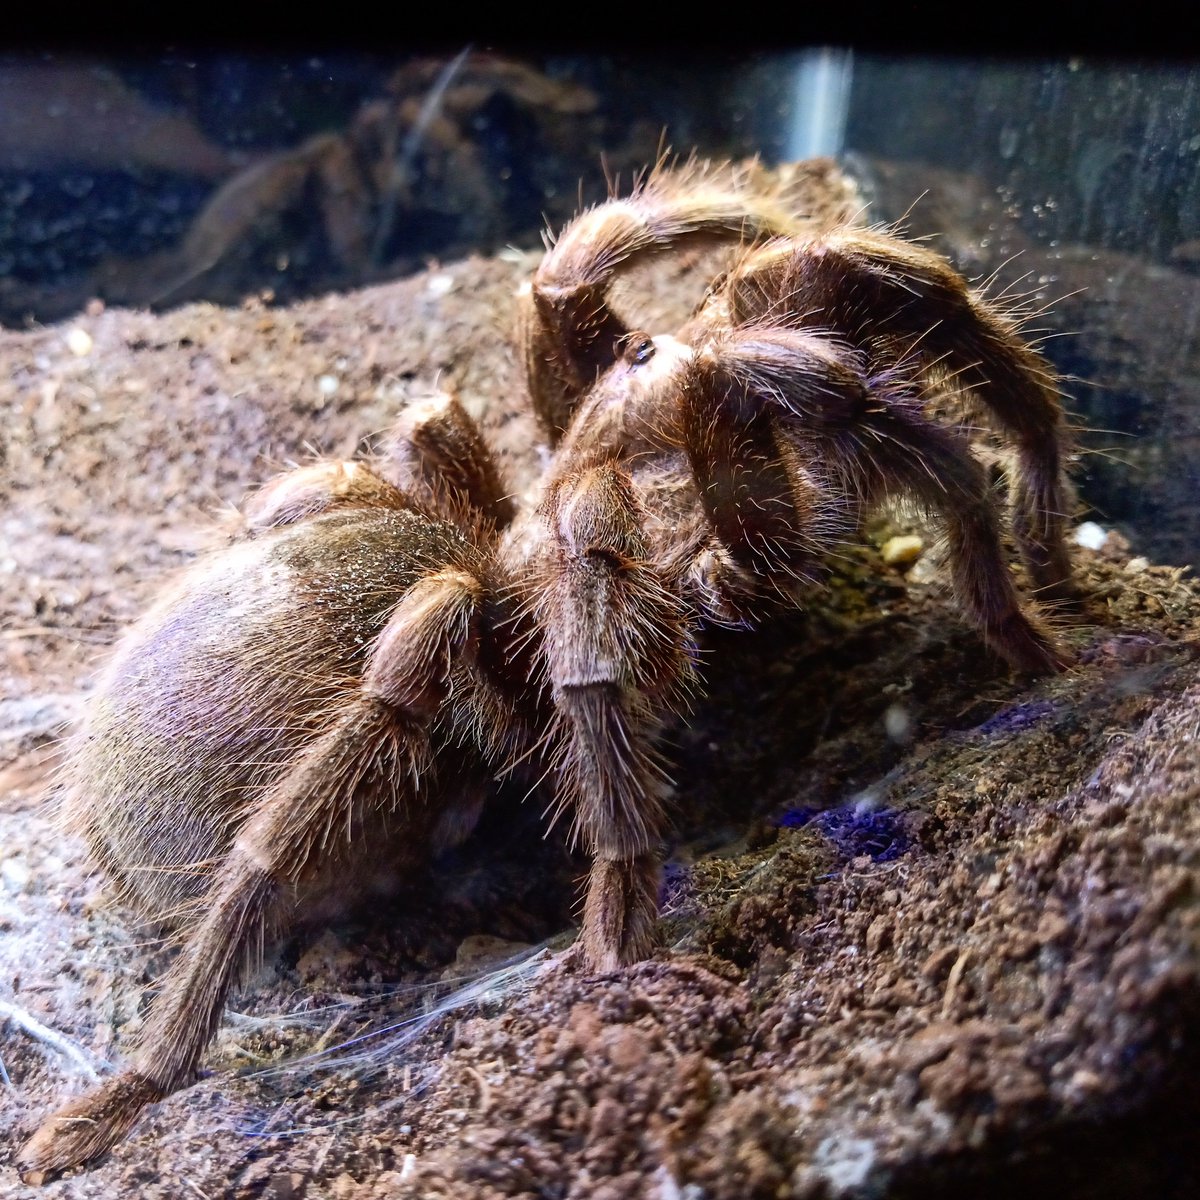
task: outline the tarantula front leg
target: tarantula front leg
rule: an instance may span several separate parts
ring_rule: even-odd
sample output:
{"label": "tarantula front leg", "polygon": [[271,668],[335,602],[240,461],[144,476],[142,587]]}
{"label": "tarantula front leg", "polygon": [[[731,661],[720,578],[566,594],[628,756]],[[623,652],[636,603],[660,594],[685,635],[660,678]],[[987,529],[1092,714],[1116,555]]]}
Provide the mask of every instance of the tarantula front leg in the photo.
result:
{"label": "tarantula front leg", "polygon": [[200,918],[163,980],[132,1066],[46,1120],[17,1156],[18,1167],[31,1182],[101,1155],[133,1125],[144,1105],[167,1096],[191,1076],[219,1020],[224,999],[244,964],[294,905],[298,890],[317,872],[346,857],[373,817],[394,809],[411,832],[414,855],[421,855],[440,815],[431,811],[430,724],[449,693],[451,670],[474,653],[481,584],[465,571],[448,567],[418,580],[401,600],[374,644],[358,692],[343,704],[328,727],[268,789],[221,864]]}
{"label": "tarantula front leg", "polygon": [[644,958],[651,948],[661,862],[663,807],[667,781],[652,744],[661,715],[680,704],[691,678],[687,628],[680,602],[665,587],[648,559],[641,514],[627,476],[607,463],[568,477],[551,487],[543,512],[551,535],[551,563],[540,611],[556,713],[561,761],[559,805],[570,808],[592,859],[580,943],[585,960],[595,970],[606,971]]}
{"label": "tarantula front leg", "polygon": [[552,443],[565,432],[580,398],[618,358],[629,328],[610,305],[609,294],[616,277],[633,264],[675,249],[685,242],[754,240],[793,232],[801,223],[785,184],[769,184],[756,170],[724,164],[691,163],[679,168],[659,167],[626,199],[609,201],[578,216],[556,240],[541,263],[522,302],[521,327],[527,374],[534,409]]}
{"label": "tarantula front leg", "polygon": [[919,393],[900,384],[885,385],[864,377],[861,356],[825,338],[776,326],[746,327],[714,340],[688,363],[680,382],[686,446],[705,513],[733,559],[756,572],[797,574],[797,564],[805,564],[887,495],[908,494],[941,516],[947,530],[954,587],[959,603],[990,644],[1020,670],[1059,670],[1067,661],[1047,629],[1022,606],[1004,557],[997,515],[988,480],[964,436],[927,418]]}
{"label": "tarantula front leg", "polygon": [[1063,469],[1069,438],[1053,370],[1047,361],[1021,338],[1017,321],[971,288],[944,258],[925,248],[876,231],[842,228],[819,237],[773,242],[749,254],[700,318],[701,324],[753,324],[763,321],[820,326],[841,332],[873,360],[875,371],[916,373],[936,388],[942,382],[975,395],[1015,446],[1009,491],[1013,532],[1041,600],[1066,601],[1075,597],[1064,530],[1071,503]]}

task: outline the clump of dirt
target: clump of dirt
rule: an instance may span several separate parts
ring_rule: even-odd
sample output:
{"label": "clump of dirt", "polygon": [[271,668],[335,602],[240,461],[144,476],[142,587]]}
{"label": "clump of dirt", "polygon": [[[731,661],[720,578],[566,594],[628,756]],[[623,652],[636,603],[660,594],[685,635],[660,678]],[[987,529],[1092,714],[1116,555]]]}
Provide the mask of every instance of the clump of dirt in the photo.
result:
{"label": "clump of dirt", "polygon": [[[1113,535],[1101,551],[1076,551],[1085,611],[1061,622],[1078,665],[1055,679],[1015,679],[960,620],[930,555],[906,576],[868,543],[847,552],[827,593],[753,637],[717,632],[704,645],[710,696],[668,733],[677,815],[663,898],[662,947],[650,962],[606,978],[585,977],[565,954],[582,866],[555,838],[543,842],[538,809],[516,793],[498,795],[479,834],[387,910],[296,935],[240,990],[207,1062],[213,1074],[159,1104],[106,1159],[40,1193],[55,1196],[475,1197],[706,1198],[942,1195],[960,1191],[1102,1196],[1190,1193],[1200,1172],[1194,1143],[1200,913],[1195,904],[1200,836],[1200,588],[1182,569],[1150,563]],[[159,584],[205,540],[194,531],[283,463],[368,448],[411,397],[451,386],[479,418],[514,482],[537,471],[538,450],[512,345],[511,298],[532,264],[514,257],[440,265],[404,282],[284,308],[195,306],[160,316],[96,309],[68,326],[0,335],[0,394],[5,431],[0,489],[0,673],[0,976],[13,979],[0,1044],[10,1102],[0,1112],[0,1194],[26,1194],[6,1163],[40,1118],[134,1040],[150,985],[171,952],[108,907],[78,845],[56,833],[44,804],[58,738],[75,720],[98,655]]]}

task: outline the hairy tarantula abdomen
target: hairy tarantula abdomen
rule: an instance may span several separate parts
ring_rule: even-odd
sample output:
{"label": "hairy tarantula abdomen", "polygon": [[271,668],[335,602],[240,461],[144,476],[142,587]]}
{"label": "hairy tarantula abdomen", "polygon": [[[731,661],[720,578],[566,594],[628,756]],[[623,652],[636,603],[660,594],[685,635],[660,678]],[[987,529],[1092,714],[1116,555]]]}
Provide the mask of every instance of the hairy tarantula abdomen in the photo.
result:
{"label": "hairy tarantula abdomen", "polygon": [[[212,885],[214,874],[241,826],[290,764],[357,694],[367,655],[395,606],[417,580],[440,567],[474,565],[479,555],[457,527],[408,508],[342,507],[293,524],[274,525],[204,557],[185,571],[124,639],[102,679],[72,756],[66,799],[68,818],[85,836],[126,902],[157,922],[178,926]],[[361,810],[378,816],[377,827],[354,840],[377,857],[379,869],[421,860],[428,852],[437,805],[415,813],[386,771],[362,784],[382,793]],[[345,893],[351,879],[367,888],[370,870],[336,873],[335,890]],[[317,859],[304,883],[306,892],[321,885],[331,864]],[[424,763],[424,789],[434,792],[434,772]],[[388,825],[400,833],[395,839],[381,837]]]}

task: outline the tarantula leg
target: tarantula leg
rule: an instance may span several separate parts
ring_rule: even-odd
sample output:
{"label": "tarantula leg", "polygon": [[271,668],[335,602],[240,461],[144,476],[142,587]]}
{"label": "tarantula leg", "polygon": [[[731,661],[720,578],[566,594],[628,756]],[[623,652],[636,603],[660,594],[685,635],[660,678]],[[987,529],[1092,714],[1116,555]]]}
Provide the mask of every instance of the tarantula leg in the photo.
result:
{"label": "tarantula leg", "polygon": [[[856,518],[888,494],[909,494],[941,516],[947,530],[954,587],[960,605],[988,642],[1018,669],[1034,671],[1061,669],[1067,661],[1048,630],[1023,608],[1004,557],[997,514],[986,474],[963,435],[924,416],[921,396],[901,385],[870,384],[862,375],[859,356],[825,338],[774,326],[742,328],[723,340],[713,340],[690,365],[683,389],[688,450],[713,527],[730,538],[730,551],[752,557],[768,549],[785,564],[789,522],[803,513],[779,500],[781,535],[764,539],[761,511],[771,494],[751,498],[750,516],[734,511],[751,485],[738,481],[771,465],[764,417],[779,441],[776,459],[787,464],[789,443],[795,450],[795,462],[819,463],[833,485],[828,493],[850,497],[840,519]],[[798,523],[790,537],[806,536],[815,546],[838,535],[837,524],[803,531]],[[730,463],[717,463],[716,452],[730,454]]]}
{"label": "tarantula leg", "polygon": [[754,240],[793,232],[800,224],[784,188],[765,186],[764,179],[751,170],[694,163],[678,169],[656,169],[627,199],[610,201],[581,214],[558,237],[539,266],[519,313],[528,382],[535,412],[552,444],[565,432],[579,399],[617,358],[629,328],[609,305],[609,291],[616,277],[632,264],[677,248],[682,242]]}
{"label": "tarantula leg", "polygon": [[688,364],[680,388],[685,444],[702,507],[723,553],[702,556],[721,603],[734,614],[751,615],[746,603],[766,586],[790,599],[823,577],[825,556],[837,541],[853,532],[845,511],[831,502],[832,492],[814,460],[806,464],[779,430],[779,416],[775,406],[745,392],[736,370],[710,350]]}
{"label": "tarantula leg", "polygon": [[200,919],[164,978],[131,1067],[46,1120],[16,1156],[18,1167],[27,1177],[42,1179],[98,1156],[128,1131],[145,1105],[168,1095],[190,1078],[219,1021],[222,1005],[238,974],[293,903],[294,890],[319,867],[351,852],[351,841],[371,812],[398,808],[414,830],[414,843],[439,817],[428,810],[431,796],[429,726],[448,693],[453,664],[473,655],[480,584],[465,572],[447,568],[416,583],[400,602],[372,649],[358,695],[337,714],[330,727],[274,785],[241,831],[223,863]]}
{"label": "tarantula leg", "polygon": [[560,806],[571,808],[592,860],[580,939],[584,959],[593,970],[606,971],[644,958],[651,948],[657,900],[667,779],[652,744],[662,714],[680,705],[691,677],[687,630],[681,603],[665,588],[649,561],[639,510],[628,477],[607,463],[567,478],[552,487],[543,511],[551,531],[554,560],[541,609],[550,679],[560,727]]}
{"label": "tarantula leg", "polygon": [[305,465],[277,476],[245,500],[232,536],[251,535],[271,527],[299,522],[335,508],[349,507],[412,508],[415,502],[442,516],[457,520],[465,511],[484,518],[495,528],[502,528],[512,519],[515,509],[477,427],[458,400],[443,393],[409,404],[386,441],[376,470],[353,460],[327,460]]}
{"label": "tarantula leg", "polygon": [[889,404],[872,423],[871,432],[879,438],[878,459],[867,469],[877,474],[873,485],[882,490],[905,490],[942,517],[946,529],[953,586],[958,602],[991,646],[1019,670],[1039,673],[1064,669],[1071,660],[1046,626],[1031,612],[1023,609],[1002,549],[998,519],[986,472],[974,457],[965,437],[924,417],[916,397],[908,401]]}
{"label": "tarantula leg", "polygon": [[511,522],[515,512],[513,500],[475,423],[458,399],[445,392],[410,403],[402,412],[382,449],[379,469],[386,478],[439,513],[456,516],[464,503],[487,518],[498,530]]}
{"label": "tarantula leg", "polygon": [[1064,530],[1071,502],[1062,467],[1070,441],[1053,370],[1047,361],[1021,339],[1017,321],[973,291],[944,258],[921,246],[869,230],[839,229],[822,237],[772,245],[752,253],[730,277],[713,313],[742,325],[785,311],[847,333],[879,352],[883,365],[917,370],[934,380],[968,389],[986,407],[995,423],[1016,445],[1010,484],[1013,530],[1033,582],[1044,600],[1067,600],[1075,596]]}
{"label": "tarantula leg", "polygon": [[242,503],[235,535],[251,535],[273,527],[300,522],[334,509],[374,507],[405,509],[412,507],[412,501],[391,484],[360,463],[350,460],[325,460],[294,469],[278,476],[253,493]]}

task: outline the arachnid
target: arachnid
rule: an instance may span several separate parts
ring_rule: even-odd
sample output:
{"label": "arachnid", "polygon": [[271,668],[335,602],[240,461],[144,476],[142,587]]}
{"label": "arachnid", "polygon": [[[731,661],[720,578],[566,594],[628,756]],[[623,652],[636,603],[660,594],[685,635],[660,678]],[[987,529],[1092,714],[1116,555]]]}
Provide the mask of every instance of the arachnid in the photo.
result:
{"label": "arachnid", "polygon": [[[592,859],[578,949],[588,968],[608,972],[646,956],[653,942],[667,783],[655,733],[703,684],[694,647],[706,623],[750,628],[769,610],[801,604],[836,550],[879,502],[902,496],[941,520],[957,602],[985,640],[1019,670],[1050,671],[1067,661],[1032,601],[1018,594],[1002,540],[1011,534],[1039,599],[1067,600],[1072,576],[1064,538],[1066,428],[1053,375],[1007,315],[978,295],[936,254],[879,231],[806,224],[755,171],[695,166],[655,171],[632,195],[581,214],[552,245],[520,302],[530,399],[551,451],[535,496],[515,504],[468,413],[447,396],[409,406],[375,463],[322,462],[285,473],[249,499],[228,545],[197,561],[124,638],[97,692],[70,771],[70,811],[129,903],[186,929],[131,1066],[46,1121],[18,1156],[25,1173],[55,1172],[100,1154],[130,1128],[141,1109],[191,1078],[247,954],[347,879],[426,858],[470,833],[493,777],[524,757],[546,768]],[[609,299],[613,281],[644,258],[713,239],[742,244],[737,258],[677,335],[629,330]],[[1008,449],[1004,504],[963,428],[942,418],[950,403],[974,406]]]}

